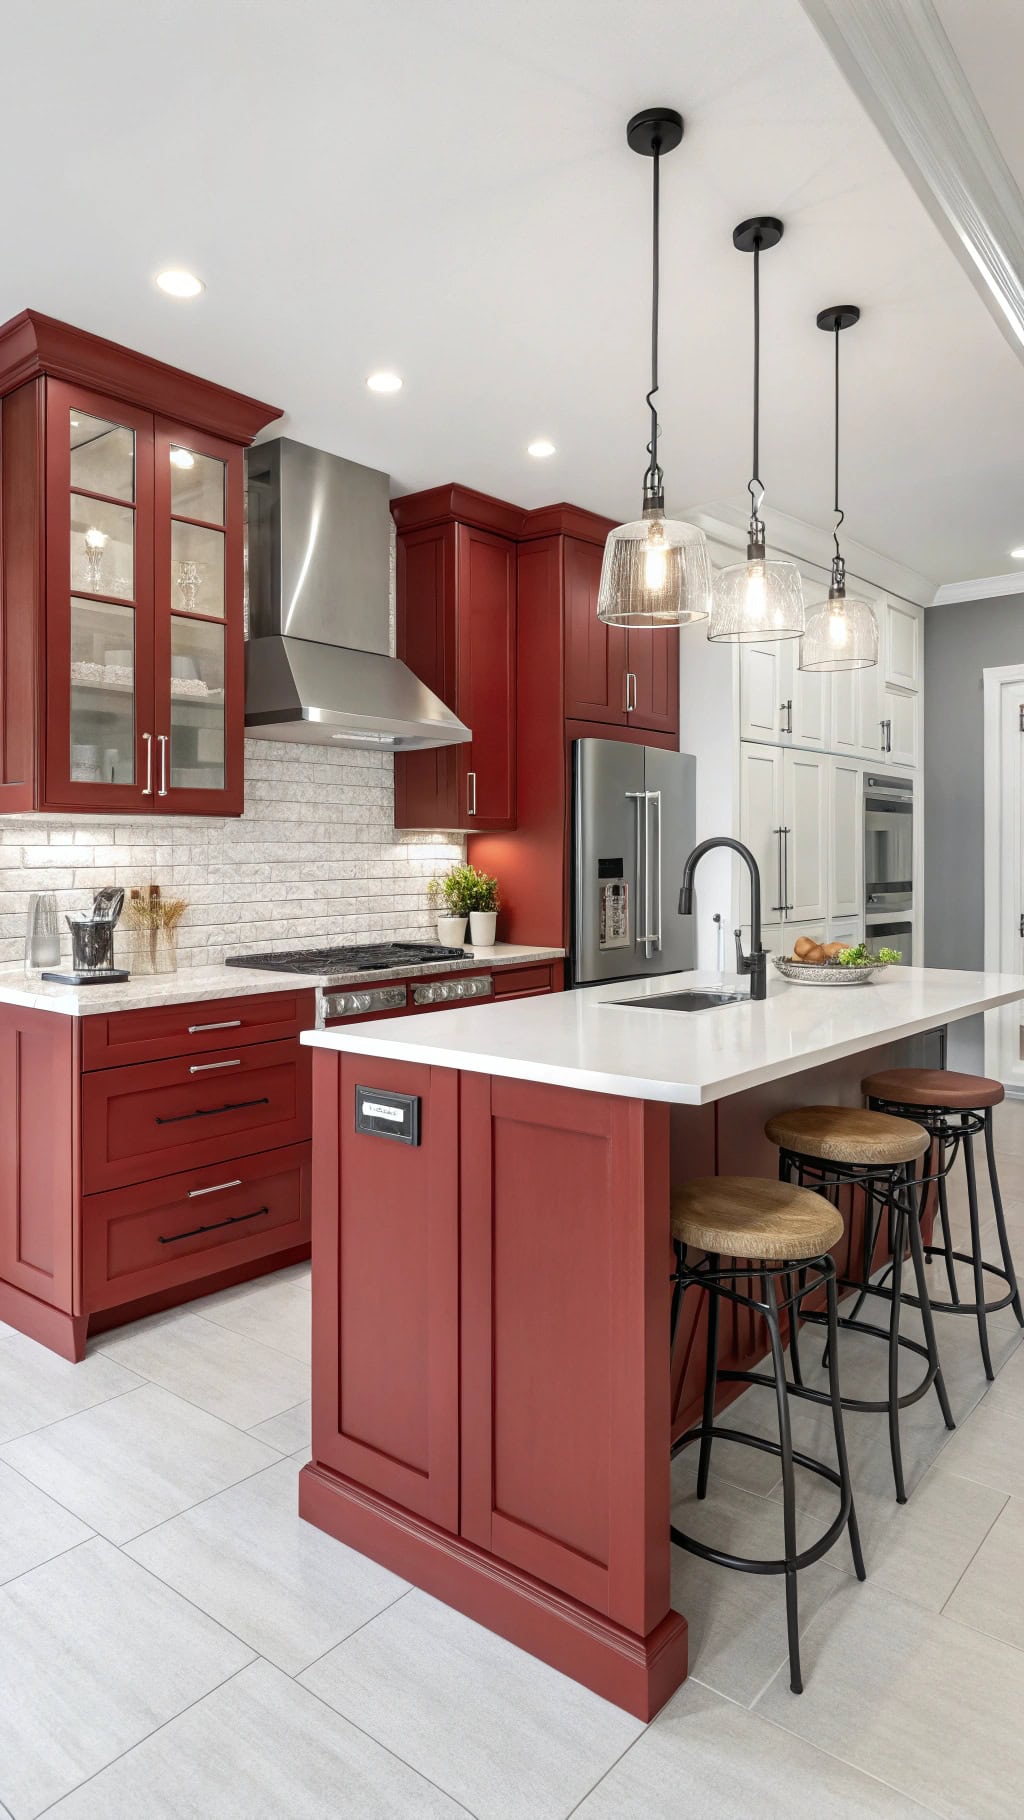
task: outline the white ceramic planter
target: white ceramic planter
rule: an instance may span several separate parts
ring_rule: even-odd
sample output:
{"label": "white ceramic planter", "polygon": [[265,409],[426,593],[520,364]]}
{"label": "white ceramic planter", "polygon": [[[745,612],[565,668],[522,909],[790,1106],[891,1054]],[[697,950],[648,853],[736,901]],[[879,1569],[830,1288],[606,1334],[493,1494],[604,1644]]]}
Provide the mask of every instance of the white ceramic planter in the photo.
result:
{"label": "white ceramic planter", "polygon": [[443,916],[437,918],[436,924],[438,939],[441,945],[452,948],[462,947],[465,942],[467,923],[467,917]]}
{"label": "white ceramic planter", "polygon": [[472,946],[491,947],[495,942],[497,912],[472,912],[469,919],[470,925],[470,941]]}

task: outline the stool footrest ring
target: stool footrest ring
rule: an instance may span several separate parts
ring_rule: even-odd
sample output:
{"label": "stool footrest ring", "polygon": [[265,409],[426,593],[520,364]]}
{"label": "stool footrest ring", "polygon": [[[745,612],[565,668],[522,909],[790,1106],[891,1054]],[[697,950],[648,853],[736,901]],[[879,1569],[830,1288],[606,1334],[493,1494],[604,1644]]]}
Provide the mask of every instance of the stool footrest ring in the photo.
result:
{"label": "stool footrest ring", "polygon": [[[852,1500],[848,1495],[841,1498],[839,1512],[827,1529],[815,1542],[789,1559],[756,1559],[741,1557],[713,1548],[686,1535],[673,1524],[670,1531],[672,1541],[679,1546],[716,1564],[755,1574],[781,1574],[799,1570],[814,1563],[830,1550],[848,1523]],[[752,1447],[780,1458],[783,1452],[779,1442],[743,1431],[716,1426],[706,1429],[698,1427],[689,1431],[676,1442],[672,1450],[674,1456],[706,1434],[718,1441],[731,1441]],[[831,1482],[842,1492],[840,1473],[821,1462],[794,1449],[791,1456],[794,1464],[814,1472]]]}

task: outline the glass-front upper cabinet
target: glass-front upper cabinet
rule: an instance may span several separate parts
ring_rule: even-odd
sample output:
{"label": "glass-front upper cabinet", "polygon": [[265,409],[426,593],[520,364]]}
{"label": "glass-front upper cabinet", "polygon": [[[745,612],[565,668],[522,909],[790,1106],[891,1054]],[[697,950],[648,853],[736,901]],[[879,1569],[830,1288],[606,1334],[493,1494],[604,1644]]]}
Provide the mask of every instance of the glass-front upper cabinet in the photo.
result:
{"label": "glass-front upper cabinet", "polygon": [[47,708],[46,721],[48,800],[71,807],[140,808],[153,789],[153,629],[152,417],[51,379],[47,391]]}
{"label": "glass-front upper cabinet", "polygon": [[242,650],[242,520],[243,456],[236,446],[158,418],[155,438],[156,585],[157,619],[156,688],[158,732],[158,793],[171,809],[238,812],[242,796],[241,766],[244,716]]}
{"label": "glass-front upper cabinet", "polygon": [[240,813],[243,805],[244,671],[243,626],[243,455],[238,446],[51,379],[47,385],[46,801],[56,806],[113,811]]}

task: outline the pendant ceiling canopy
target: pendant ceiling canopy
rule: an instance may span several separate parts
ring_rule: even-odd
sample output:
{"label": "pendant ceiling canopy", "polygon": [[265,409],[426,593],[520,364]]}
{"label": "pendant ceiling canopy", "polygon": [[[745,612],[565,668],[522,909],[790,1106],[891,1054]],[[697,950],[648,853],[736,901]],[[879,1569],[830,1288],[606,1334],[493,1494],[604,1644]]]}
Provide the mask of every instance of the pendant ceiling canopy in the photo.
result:
{"label": "pendant ceiling canopy", "polygon": [[801,671],[826,672],[867,668],[878,663],[879,635],[876,615],[869,601],[847,594],[845,563],[840,550],[839,532],[845,516],[839,503],[839,333],[855,325],[860,319],[859,307],[850,304],[827,308],[816,315],[817,328],[834,336],[834,509],[836,520],[833,534],[835,549],[828,600],[808,614],[800,652]]}
{"label": "pendant ceiling canopy", "polygon": [[660,160],[683,139],[683,120],[677,111],[656,106],[631,117],[625,132],[630,149],[652,160],[652,260],[651,383],[647,396],[651,427],[641,518],[616,527],[607,538],[598,593],[597,615],[605,624],[644,629],[677,626],[708,617],[711,606],[711,562],[706,540],[697,527],[664,516],[664,477],[658,459],[659,424],[657,411],[660,266]]}
{"label": "pendant ceiling canopy", "polygon": [[733,232],[733,242],[737,249],[753,256],[753,442],[751,477],[747,485],[751,504],[746,561],[722,569],[714,576],[712,609],[708,630],[709,641],[738,643],[799,637],[804,631],[804,605],[801,575],[795,563],[767,559],[764,523],[760,515],[764,489],[760,476],[760,254],[781,242],[784,224],[778,218],[763,216],[744,220]]}

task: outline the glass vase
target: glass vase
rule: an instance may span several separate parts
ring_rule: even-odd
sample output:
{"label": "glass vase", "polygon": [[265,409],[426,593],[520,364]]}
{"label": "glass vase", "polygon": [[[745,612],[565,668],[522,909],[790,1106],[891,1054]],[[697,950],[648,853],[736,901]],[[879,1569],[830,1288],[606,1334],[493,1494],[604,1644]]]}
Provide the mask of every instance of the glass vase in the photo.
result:
{"label": "glass vase", "polygon": [[177,965],[177,927],[158,927],[154,933],[154,972],[158,974],[175,973]]}
{"label": "glass vase", "polygon": [[132,950],[131,971],[133,976],[151,974],[155,971],[154,952],[156,933],[154,929],[141,925],[132,931]]}

